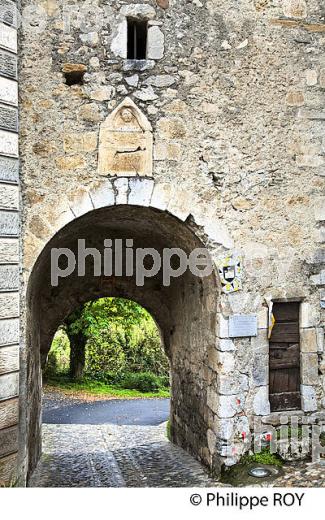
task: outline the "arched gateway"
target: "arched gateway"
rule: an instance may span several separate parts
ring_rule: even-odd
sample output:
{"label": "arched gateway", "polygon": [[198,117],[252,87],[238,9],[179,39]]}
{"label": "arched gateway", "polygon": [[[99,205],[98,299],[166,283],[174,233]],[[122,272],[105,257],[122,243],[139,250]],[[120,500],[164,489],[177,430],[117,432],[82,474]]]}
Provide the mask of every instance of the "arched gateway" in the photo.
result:
{"label": "arched gateway", "polygon": [[[190,216],[183,222],[170,212],[153,207],[153,182],[145,179],[123,179],[128,185],[125,200],[119,200],[123,193],[113,183],[105,184],[98,190],[93,190],[71,205],[71,221],[64,226],[46,243],[33,266],[27,289],[26,350],[28,370],[22,383],[27,393],[21,419],[25,423],[26,449],[25,457],[28,474],[34,469],[41,452],[40,414],[41,410],[41,365],[46,359],[53,335],[64,318],[76,307],[86,301],[105,296],[120,296],[136,301],[149,310],[160,327],[164,346],[170,361],[172,382],[171,419],[173,441],[186,449],[199,459],[212,466],[213,456],[208,446],[208,430],[214,418],[207,405],[207,392],[209,384],[216,384],[216,375],[209,366],[209,360],[216,347],[216,325],[218,290],[214,270],[204,277],[193,274],[189,268],[184,272],[176,258],[180,250],[183,259],[196,251],[201,252],[207,238]],[[126,274],[126,246],[131,244],[134,251],[156,251],[163,264],[167,252],[172,271],[170,279],[164,264],[154,276],[149,254],[141,263],[147,274],[142,280],[137,265]],[[80,239],[88,250],[83,250],[88,256],[84,263],[85,267],[84,275],[79,274],[83,271],[80,244]],[[67,260],[73,256],[77,263],[72,273],[67,275]],[[105,273],[103,267],[105,252],[107,263],[112,259],[112,273]],[[64,275],[56,278],[55,267]],[[102,267],[95,266],[97,259]]]}
{"label": "arched gateway", "polygon": [[[18,479],[24,485],[40,454],[41,362],[45,359],[52,335],[63,317],[77,304],[98,296],[126,296],[148,308],[159,324],[172,369],[172,439],[217,472],[222,464],[234,465],[251,446],[250,432],[256,440],[287,420],[316,423],[325,422],[325,351],[324,347],[325,309],[325,218],[323,136],[325,68],[318,58],[325,27],[321,3],[290,0],[279,2],[249,2],[234,8],[233,2],[204,2],[141,0],[46,2],[31,11],[29,0],[21,0],[20,46],[18,50],[16,4],[8,1],[0,21],[0,485]],[[134,248],[181,248],[186,256],[202,245],[207,247],[215,272],[201,279],[188,270],[165,286],[159,274],[145,279],[143,287],[131,276],[94,275],[92,263],[82,278],[74,272],[51,285],[50,257],[52,248],[67,248],[75,255],[78,238],[103,254],[105,239],[134,240]],[[19,65],[19,138],[17,60]],[[62,254],[60,268],[66,269]]]}

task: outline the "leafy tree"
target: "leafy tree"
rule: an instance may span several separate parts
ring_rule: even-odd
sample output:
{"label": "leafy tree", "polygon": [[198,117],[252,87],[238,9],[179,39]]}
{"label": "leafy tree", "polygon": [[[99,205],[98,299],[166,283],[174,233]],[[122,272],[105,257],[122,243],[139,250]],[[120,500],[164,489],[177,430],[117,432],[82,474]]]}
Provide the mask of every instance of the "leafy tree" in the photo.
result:
{"label": "leafy tree", "polygon": [[[89,351],[87,358],[88,371],[93,375],[104,372],[120,373],[124,365],[129,364],[134,371],[145,370],[153,364],[153,359],[157,354],[156,373],[165,372],[167,362],[164,358],[157,329],[149,313],[135,302],[121,298],[100,298],[100,299],[86,303],[71,313],[64,321],[64,327],[70,342],[70,376],[75,379],[83,377],[86,360],[86,344]],[[114,351],[116,358],[113,363]],[[143,359],[139,363],[139,358]]]}

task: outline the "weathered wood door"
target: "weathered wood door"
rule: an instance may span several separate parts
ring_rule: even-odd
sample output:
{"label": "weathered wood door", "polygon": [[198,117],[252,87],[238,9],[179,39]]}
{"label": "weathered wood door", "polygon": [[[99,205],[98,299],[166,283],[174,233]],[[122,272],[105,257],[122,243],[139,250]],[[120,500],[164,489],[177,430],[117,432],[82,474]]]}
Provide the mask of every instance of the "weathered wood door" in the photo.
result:
{"label": "weathered wood door", "polygon": [[271,411],[275,411],[297,409],[301,409],[300,382],[300,355],[299,332],[299,301],[292,303],[274,303],[273,308],[273,314],[275,318],[275,324],[273,328],[270,340],[270,374],[269,382]]}

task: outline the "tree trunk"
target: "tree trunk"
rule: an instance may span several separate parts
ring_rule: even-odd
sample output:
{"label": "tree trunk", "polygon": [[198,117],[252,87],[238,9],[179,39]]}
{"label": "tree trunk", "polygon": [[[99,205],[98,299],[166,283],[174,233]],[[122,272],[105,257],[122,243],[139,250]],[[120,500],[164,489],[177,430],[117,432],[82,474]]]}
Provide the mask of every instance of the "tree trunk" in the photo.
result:
{"label": "tree trunk", "polygon": [[83,377],[84,370],[85,364],[85,355],[86,337],[81,333],[75,335],[69,335],[70,345],[70,377],[73,379],[79,379]]}

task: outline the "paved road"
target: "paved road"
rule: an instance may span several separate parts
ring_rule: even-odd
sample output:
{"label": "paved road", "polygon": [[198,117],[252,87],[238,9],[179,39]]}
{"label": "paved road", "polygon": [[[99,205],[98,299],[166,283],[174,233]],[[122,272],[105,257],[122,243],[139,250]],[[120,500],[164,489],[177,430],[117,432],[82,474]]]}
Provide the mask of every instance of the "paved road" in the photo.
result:
{"label": "paved road", "polygon": [[89,402],[67,399],[63,400],[55,396],[49,396],[44,398],[43,409],[43,423],[48,424],[106,424],[156,426],[168,420],[169,414],[169,399],[145,399],[123,400],[118,399]]}

